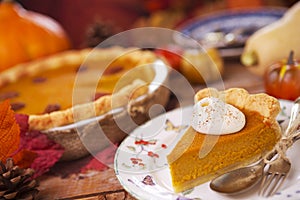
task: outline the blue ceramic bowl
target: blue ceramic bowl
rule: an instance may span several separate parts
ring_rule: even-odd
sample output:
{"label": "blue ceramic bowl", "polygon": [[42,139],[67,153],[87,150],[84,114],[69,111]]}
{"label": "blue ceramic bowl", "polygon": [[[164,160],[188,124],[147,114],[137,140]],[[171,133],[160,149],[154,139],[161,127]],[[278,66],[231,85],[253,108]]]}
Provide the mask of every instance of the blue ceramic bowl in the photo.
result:
{"label": "blue ceramic bowl", "polygon": [[254,33],[254,32],[263,27],[280,19],[284,14],[287,9],[285,8],[263,7],[263,8],[243,10],[222,11],[213,13],[189,20],[184,23],[176,29],[187,36],[197,40],[200,44],[205,45],[202,41],[206,41],[206,38],[209,33],[221,33],[225,35],[233,33],[237,36],[234,43],[215,43],[214,46],[220,49],[221,54],[226,57],[227,56],[236,56],[240,54],[245,43],[248,37]]}

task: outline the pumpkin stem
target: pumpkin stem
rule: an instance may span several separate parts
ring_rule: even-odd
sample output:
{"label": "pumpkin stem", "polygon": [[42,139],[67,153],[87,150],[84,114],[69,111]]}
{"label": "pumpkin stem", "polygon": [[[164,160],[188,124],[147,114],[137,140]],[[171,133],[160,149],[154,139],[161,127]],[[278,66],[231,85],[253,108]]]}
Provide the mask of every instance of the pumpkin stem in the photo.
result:
{"label": "pumpkin stem", "polygon": [[294,50],[290,51],[289,57],[287,63],[289,65],[293,65],[294,61],[293,63],[294,51],[292,51]]}

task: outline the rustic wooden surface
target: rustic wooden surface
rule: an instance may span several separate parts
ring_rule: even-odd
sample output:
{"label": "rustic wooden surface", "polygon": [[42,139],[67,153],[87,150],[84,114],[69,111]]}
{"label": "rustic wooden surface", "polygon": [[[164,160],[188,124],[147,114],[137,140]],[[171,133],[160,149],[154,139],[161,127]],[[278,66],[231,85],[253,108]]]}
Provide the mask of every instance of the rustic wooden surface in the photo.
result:
{"label": "rustic wooden surface", "polygon": [[[49,173],[40,178],[40,182],[38,199],[43,200],[58,199],[62,200],[71,199],[89,199],[87,200],[96,199],[114,199],[118,200],[123,199],[129,200],[134,198],[124,190],[118,181],[112,168],[102,171],[93,171],[83,174],[76,172],[64,174],[64,170],[60,167],[64,164],[63,168],[72,168],[74,172],[79,162],[77,161],[71,161],[73,162],[60,163],[58,168],[57,167]],[[223,76],[223,80],[208,85],[214,87],[221,89],[225,86],[225,88],[240,87],[247,89],[251,93],[263,92],[264,91],[262,78],[251,74],[245,67],[240,64],[238,60],[225,60],[225,72]],[[197,90],[207,86],[206,85],[195,85],[193,89]],[[175,107],[174,102],[170,101],[169,108]]]}
{"label": "rustic wooden surface", "polygon": [[76,173],[64,178],[57,176],[51,174],[43,176],[40,180],[40,184],[39,188],[40,190],[39,199],[59,199],[61,200],[74,199],[124,199],[129,200],[134,198],[129,195],[122,187],[119,183],[114,173],[114,169],[109,169],[99,172],[91,172],[83,174]]}

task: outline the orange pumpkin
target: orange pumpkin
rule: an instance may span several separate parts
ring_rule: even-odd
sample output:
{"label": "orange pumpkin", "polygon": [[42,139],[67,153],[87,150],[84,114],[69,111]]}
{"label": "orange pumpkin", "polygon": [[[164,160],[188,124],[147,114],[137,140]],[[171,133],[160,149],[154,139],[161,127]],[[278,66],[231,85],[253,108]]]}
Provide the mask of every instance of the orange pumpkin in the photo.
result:
{"label": "orange pumpkin", "polygon": [[0,72],[19,63],[29,61],[39,57],[49,55],[53,53],[65,50],[70,48],[70,42],[69,38],[64,30],[58,22],[48,16],[31,11],[26,10],[17,3],[8,1],[4,1],[0,3]]}
{"label": "orange pumpkin", "polygon": [[266,92],[267,93],[277,98],[282,99],[292,100],[293,101],[300,96],[300,86],[299,82],[300,78],[300,60],[293,57],[295,52],[291,51],[288,59],[281,60],[272,64],[268,67],[267,68],[264,75],[264,84]]}

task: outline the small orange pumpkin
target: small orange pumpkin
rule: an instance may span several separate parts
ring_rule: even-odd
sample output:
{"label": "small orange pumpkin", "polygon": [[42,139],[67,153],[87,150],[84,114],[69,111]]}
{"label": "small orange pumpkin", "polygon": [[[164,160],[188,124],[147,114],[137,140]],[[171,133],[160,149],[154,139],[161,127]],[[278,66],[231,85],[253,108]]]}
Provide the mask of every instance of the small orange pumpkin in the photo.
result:
{"label": "small orange pumpkin", "polygon": [[20,63],[32,60],[39,57],[49,55],[53,53],[65,50],[70,48],[70,40],[66,33],[59,23],[50,17],[31,11],[25,9],[17,3],[8,0],[0,2],[0,72],[17,64]]}
{"label": "small orange pumpkin", "polygon": [[300,76],[300,60],[293,57],[295,52],[291,51],[288,59],[284,59],[279,61],[272,64],[268,67],[267,68],[264,75],[264,82],[266,93],[280,99],[285,99],[294,101],[294,100],[300,96],[300,82],[299,84]]}

